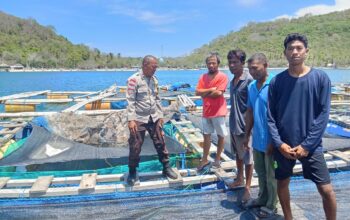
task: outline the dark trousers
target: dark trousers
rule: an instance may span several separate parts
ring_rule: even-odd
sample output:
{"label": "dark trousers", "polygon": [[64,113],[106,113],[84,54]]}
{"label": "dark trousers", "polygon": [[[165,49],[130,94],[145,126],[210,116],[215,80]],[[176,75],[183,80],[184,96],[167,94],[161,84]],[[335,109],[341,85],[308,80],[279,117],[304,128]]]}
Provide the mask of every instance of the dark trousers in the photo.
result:
{"label": "dark trousers", "polygon": [[144,141],[145,131],[147,130],[152,140],[157,152],[159,157],[159,161],[164,165],[169,164],[169,154],[165,144],[164,138],[162,134],[162,128],[161,128],[158,120],[154,123],[150,117],[149,123],[144,123],[136,121],[137,126],[137,130],[136,134],[130,133],[129,142],[129,167],[134,168],[138,167],[140,160],[141,147]]}

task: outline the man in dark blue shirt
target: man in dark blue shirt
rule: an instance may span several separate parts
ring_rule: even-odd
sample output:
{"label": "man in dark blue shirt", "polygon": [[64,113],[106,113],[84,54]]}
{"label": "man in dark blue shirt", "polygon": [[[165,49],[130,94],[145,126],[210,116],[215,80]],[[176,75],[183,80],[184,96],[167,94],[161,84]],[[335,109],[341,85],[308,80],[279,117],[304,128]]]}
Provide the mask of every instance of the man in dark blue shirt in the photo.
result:
{"label": "man in dark blue shirt", "polygon": [[319,192],[322,197],[325,214],[327,219],[336,219],[336,202],[335,195],[330,180],[329,174],[322,150],[322,136],[327,124],[329,115],[330,105],[331,84],[329,78],[323,71],[306,66],[304,62],[309,51],[307,38],[303,35],[296,33],[288,34],[284,42],[284,53],[290,67],[272,79],[270,83],[268,98],[268,125],[274,147],[275,145],[274,157],[276,162],[275,167],[275,176],[277,180],[277,187],[279,199],[283,210],[284,216],[286,220],[292,219],[292,215],[290,205],[289,187],[290,177],[293,173],[293,168],[298,158],[302,164],[304,177],[313,181],[317,186]]}

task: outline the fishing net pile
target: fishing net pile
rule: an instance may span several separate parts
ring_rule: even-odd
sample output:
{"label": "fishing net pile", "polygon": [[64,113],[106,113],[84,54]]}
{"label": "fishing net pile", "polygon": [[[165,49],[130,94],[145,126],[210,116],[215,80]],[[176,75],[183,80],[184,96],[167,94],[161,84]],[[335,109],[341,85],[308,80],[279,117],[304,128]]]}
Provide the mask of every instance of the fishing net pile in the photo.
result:
{"label": "fishing net pile", "polygon": [[[117,159],[121,163],[127,161],[129,153],[129,146],[128,142],[129,132],[127,119],[125,111],[118,111],[105,116],[99,116],[95,117],[66,113],[57,114],[43,119],[45,126],[40,126],[33,124],[32,132],[25,142],[22,147],[17,150],[7,157],[0,160],[0,166],[37,164],[52,163],[63,163],[65,166],[67,161],[78,161],[92,159],[101,159],[112,158]],[[165,135],[165,143],[170,154],[176,154],[185,152],[183,146],[176,140]],[[141,156],[152,156],[157,154],[152,141],[147,132],[142,148]],[[177,104],[175,103],[163,109],[165,120],[169,120],[173,115],[177,113]],[[76,163],[80,166],[82,163]]]}
{"label": "fishing net pile", "polygon": [[112,146],[123,145],[127,142],[129,134],[127,124],[127,120],[125,111],[121,111],[112,113],[106,116],[97,116],[93,117],[84,115],[73,114],[69,113],[63,113],[47,117],[50,127],[53,132],[58,135],[77,142],[97,146]]}
{"label": "fishing net pile", "polygon": [[[91,116],[68,113],[61,113],[56,115],[48,116],[47,118],[49,126],[53,133],[73,141],[90,145],[101,147],[115,147],[127,145],[129,134],[127,115],[125,109],[117,112],[113,112],[107,115]],[[163,109],[165,120],[165,122],[171,119],[174,114],[178,114],[178,106],[177,102],[175,102]]]}

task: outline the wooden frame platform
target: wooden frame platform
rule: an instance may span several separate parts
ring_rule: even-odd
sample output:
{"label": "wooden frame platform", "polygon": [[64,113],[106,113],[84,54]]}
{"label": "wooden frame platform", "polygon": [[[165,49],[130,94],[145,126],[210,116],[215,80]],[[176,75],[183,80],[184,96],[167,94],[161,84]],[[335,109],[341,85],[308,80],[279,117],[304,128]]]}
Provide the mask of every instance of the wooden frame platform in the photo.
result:
{"label": "wooden frame platform", "polygon": [[[66,177],[41,176],[35,179],[13,179],[6,177],[0,178],[0,198],[40,197],[93,194],[133,191],[154,190],[168,188],[188,186],[194,184],[213,183],[220,180],[228,184],[233,181],[236,174],[232,172],[236,167],[236,162],[224,153],[221,153],[221,168],[217,169],[210,168],[204,173],[197,173],[197,169],[185,169],[179,170],[173,168],[179,175],[179,179],[173,180],[162,177],[162,171],[143,173],[139,173],[140,183],[132,187],[128,186],[125,182],[127,174],[119,174],[99,175],[95,173],[83,174],[82,176]],[[15,105],[36,105],[42,103],[65,103],[74,102],[75,104],[63,110],[62,112],[78,114],[94,115],[107,114],[125,110],[78,110],[83,106],[90,103],[101,102],[108,102],[125,100],[125,98],[112,97],[118,92],[123,92],[126,88],[122,86],[113,86],[108,89],[101,91],[94,92],[90,91],[81,91],[53,92],[49,90],[23,93],[2,97],[0,97],[0,103]],[[178,141],[190,152],[203,154],[203,135],[200,129],[195,127],[191,121],[181,119],[181,121],[172,120],[171,124],[176,131],[175,136]],[[337,168],[350,166],[350,150],[346,151],[330,151],[325,154],[328,168]],[[10,122],[0,122],[3,128],[0,132],[0,147],[14,136],[14,134],[26,125],[25,121],[18,120]],[[202,111],[202,107],[195,105],[194,100],[202,98],[198,96],[189,96],[182,94],[181,95],[170,97],[161,97],[169,102],[176,101],[188,111],[195,111],[196,113]],[[0,118],[18,118],[51,115],[60,112],[19,112],[15,113],[0,113]],[[294,173],[300,173],[302,170],[301,164],[297,163],[294,168]],[[47,99],[28,99],[38,95],[47,95]],[[333,104],[348,104],[347,100],[343,100],[339,101],[335,100]],[[213,143],[210,148],[210,153],[216,153],[217,148]],[[257,179],[254,177],[252,185],[257,187]],[[82,94],[71,98],[70,95]],[[225,94],[225,99],[229,98],[228,94]],[[209,161],[215,161],[210,156]],[[67,185],[58,187],[57,184]]]}
{"label": "wooden frame platform", "polygon": [[[28,122],[20,121],[19,122],[15,122],[1,123],[0,126],[4,128],[0,130],[0,150],[1,152],[3,151],[2,146],[11,139],[12,139],[14,135],[24,127],[27,123]],[[0,159],[2,158],[1,156]]]}
{"label": "wooden frame platform", "polygon": [[[222,159],[221,168],[217,169],[211,168],[202,173],[198,173],[196,169],[183,169],[179,170],[172,168],[181,176],[176,180],[172,180],[162,177],[162,171],[142,173],[138,174],[141,180],[140,183],[132,187],[128,185],[125,181],[127,174],[117,174],[99,175],[96,173],[83,174],[82,176],[65,177],[42,176],[35,179],[13,179],[6,177],[0,178],[0,198],[44,197],[57,196],[68,196],[91,194],[98,194],[118,192],[143,191],[187,186],[195,184],[214,183],[221,180],[228,184],[233,181],[236,174],[232,171],[236,166],[236,162],[223,153],[221,159]],[[186,147],[195,152],[202,153],[201,144],[203,137],[199,130],[195,128],[192,122],[185,120],[180,121],[171,121],[177,131],[176,135],[180,141]],[[328,168],[348,167],[350,164],[350,150],[344,152],[338,151],[331,151],[325,154]],[[294,167],[294,173],[300,173],[302,170],[300,163]],[[257,179],[253,177],[252,186],[257,186]],[[212,145],[210,152],[216,152],[216,146]],[[59,187],[56,185],[67,185]]]}

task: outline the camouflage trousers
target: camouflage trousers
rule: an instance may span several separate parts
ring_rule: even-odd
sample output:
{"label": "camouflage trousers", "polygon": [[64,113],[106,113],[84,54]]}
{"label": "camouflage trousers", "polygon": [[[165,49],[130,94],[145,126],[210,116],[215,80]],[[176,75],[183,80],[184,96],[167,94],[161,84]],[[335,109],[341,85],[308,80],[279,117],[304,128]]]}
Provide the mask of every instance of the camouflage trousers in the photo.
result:
{"label": "camouflage trousers", "polygon": [[137,126],[137,130],[136,134],[130,133],[129,141],[129,167],[134,168],[138,167],[140,160],[140,156],[142,144],[143,144],[146,130],[149,134],[152,140],[159,157],[159,161],[165,166],[169,161],[169,154],[165,144],[165,141],[163,136],[162,129],[158,120],[154,123],[150,117],[149,123],[144,123],[136,121]]}

